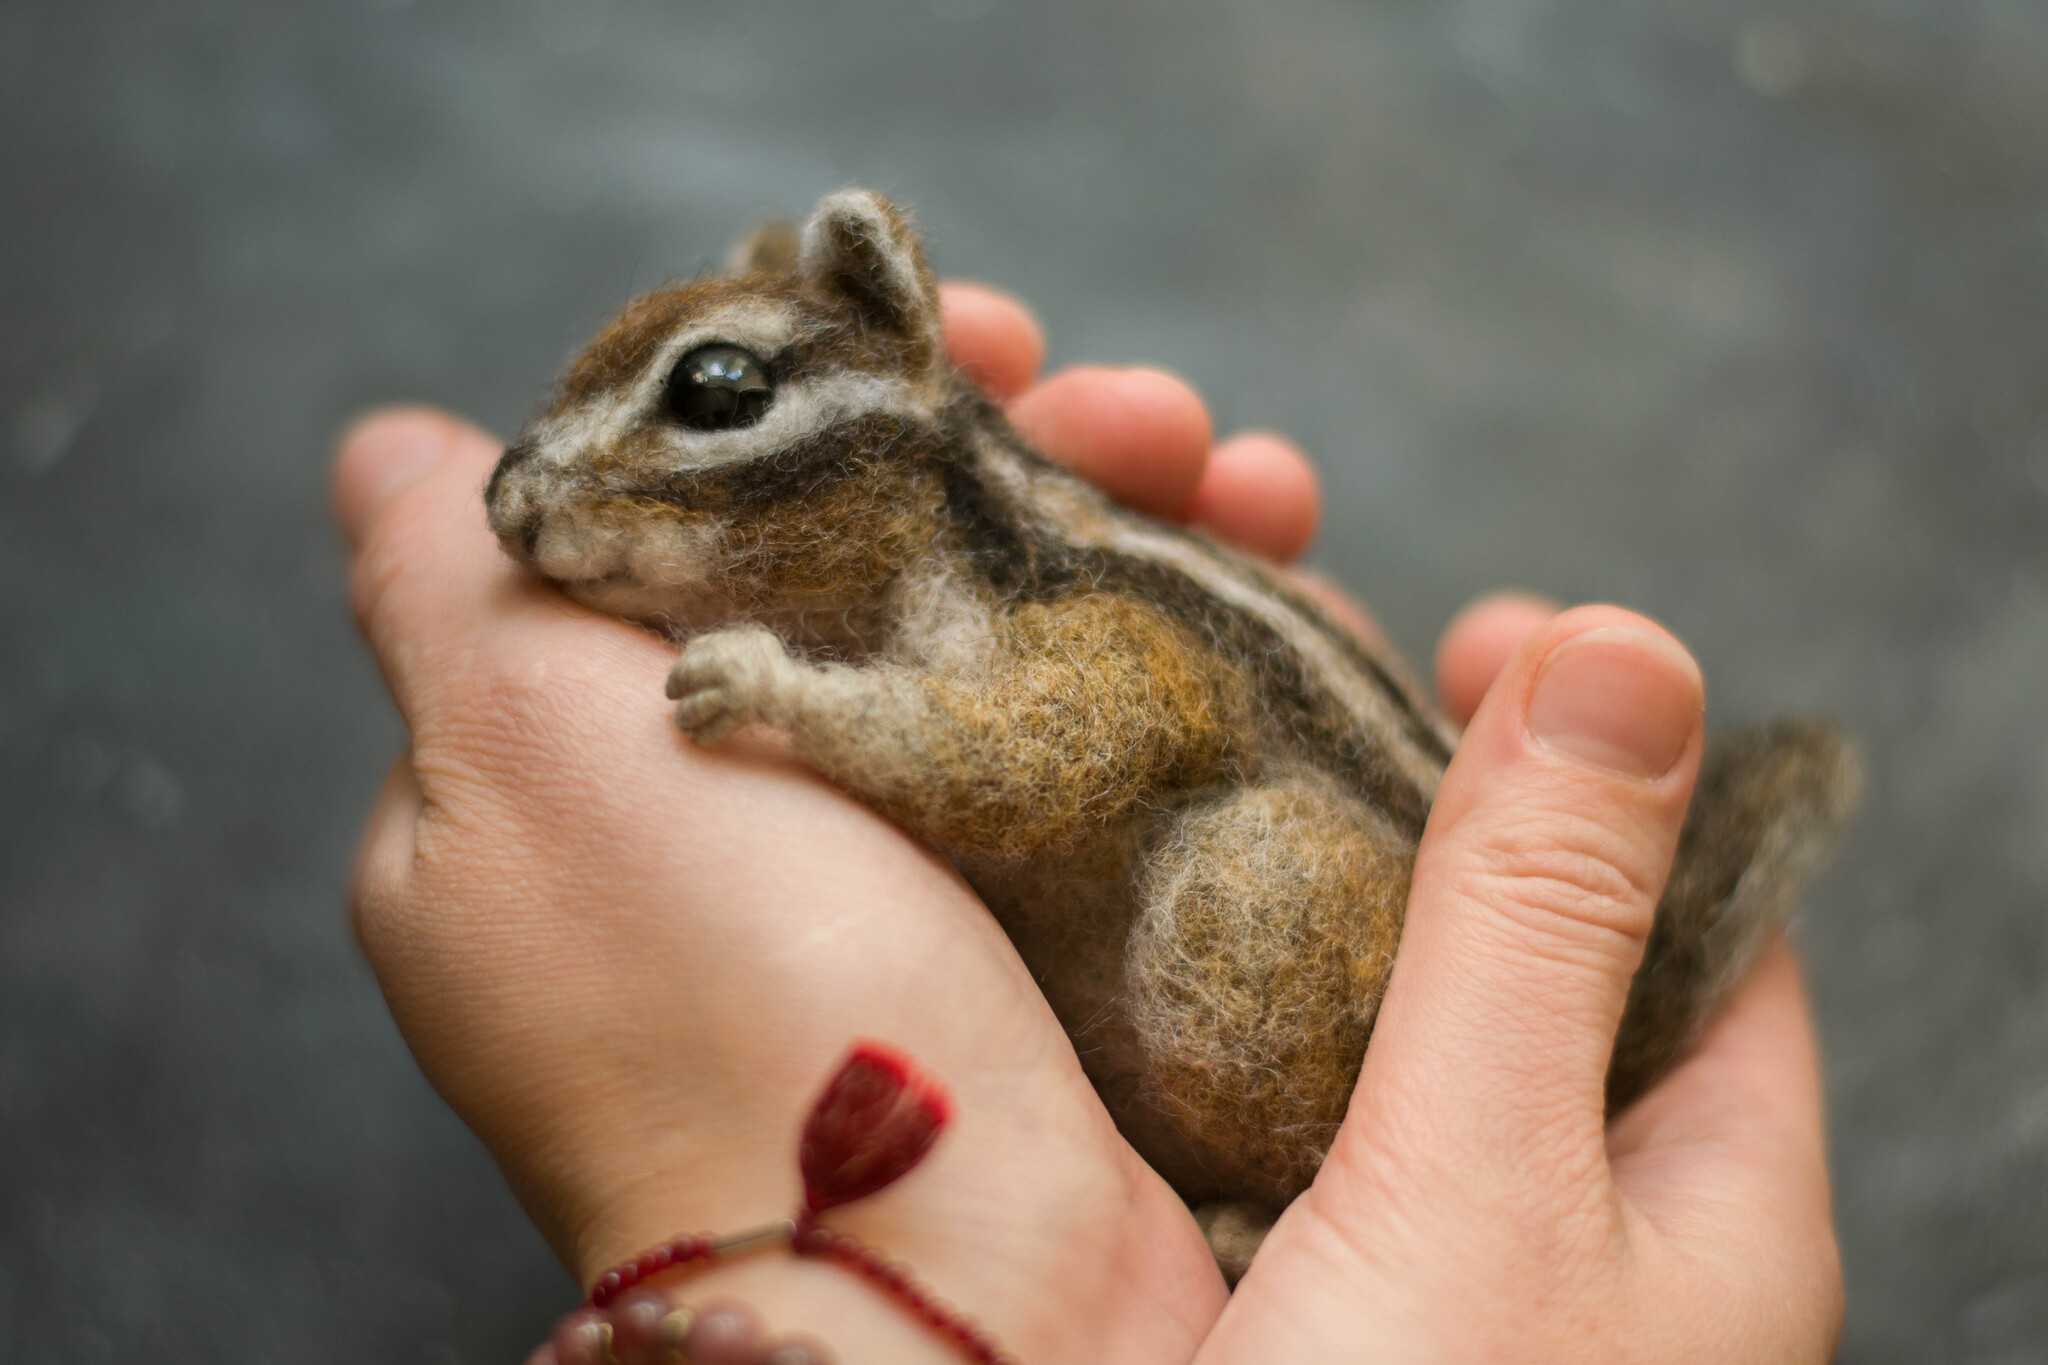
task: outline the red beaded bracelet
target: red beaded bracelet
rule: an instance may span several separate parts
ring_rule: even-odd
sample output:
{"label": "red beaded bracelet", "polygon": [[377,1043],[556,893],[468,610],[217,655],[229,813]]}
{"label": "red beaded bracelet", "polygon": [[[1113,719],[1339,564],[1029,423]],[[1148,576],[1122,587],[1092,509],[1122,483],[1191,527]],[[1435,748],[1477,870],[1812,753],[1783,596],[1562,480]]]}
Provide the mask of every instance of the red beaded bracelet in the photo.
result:
{"label": "red beaded bracelet", "polygon": [[854,1237],[826,1228],[816,1220],[823,1211],[869,1196],[903,1176],[922,1160],[950,1118],[950,1102],[943,1088],[903,1056],[877,1043],[858,1042],[815,1101],[802,1131],[798,1158],[805,1189],[804,1205],[794,1217],[732,1235],[681,1235],[603,1273],[591,1289],[584,1312],[599,1313],[642,1281],[659,1274],[786,1242],[796,1254],[831,1259],[858,1273],[904,1305],[929,1328],[980,1365],[1017,1365],[980,1327],[931,1296],[904,1269]]}
{"label": "red beaded bracelet", "polygon": [[763,1341],[760,1324],[748,1307],[726,1300],[697,1311],[673,1303],[652,1289],[628,1291],[606,1309],[582,1307],[565,1317],[547,1340],[528,1357],[525,1365],[752,1365],[831,1365],[831,1355],[819,1344],[799,1337]]}

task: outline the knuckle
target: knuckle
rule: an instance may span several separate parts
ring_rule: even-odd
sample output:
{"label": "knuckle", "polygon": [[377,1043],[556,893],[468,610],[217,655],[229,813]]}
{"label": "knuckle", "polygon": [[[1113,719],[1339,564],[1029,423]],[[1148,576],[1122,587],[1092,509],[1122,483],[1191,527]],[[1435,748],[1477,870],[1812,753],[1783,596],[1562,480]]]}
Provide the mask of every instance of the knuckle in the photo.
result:
{"label": "knuckle", "polygon": [[521,775],[576,765],[590,740],[591,717],[571,703],[581,690],[504,661],[476,665],[462,690],[442,698],[421,724],[417,740],[429,774],[447,777],[452,769],[472,778],[502,778],[516,783]]}
{"label": "knuckle", "polygon": [[[399,838],[395,832],[364,852],[351,879],[347,901],[351,928],[397,1012],[401,996],[418,997],[422,981],[446,980],[451,966],[471,956],[481,934],[547,885],[557,869],[549,858],[535,853],[544,831],[512,809],[461,790],[446,790],[446,801],[427,800]],[[422,788],[428,787],[430,774],[422,763]]]}
{"label": "knuckle", "polygon": [[608,742],[604,721],[612,712],[592,702],[599,694],[578,675],[582,661],[558,656],[524,658],[511,651],[484,649],[466,652],[451,671],[459,674],[459,684],[433,687],[430,697],[413,708],[412,735],[416,773],[428,804],[446,817],[473,810],[524,806],[554,784],[587,774]]}
{"label": "knuckle", "polygon": [[504,635],[439,643],[408,710],[417,777],[428,804],[449,816],[475,809],[525,810],[559,788],[603,788],[602,772],[617,760],[634,716],[661,716],[662,698],[657,679],[635,678],[620,662],[643,663],[640,642],[628,639],[625,656],[599,648],[570,648]]}
{"label": "knuckle", "polygon": [[1649,931],[1659,887],[1629,837],[1590,819],[1553,815],[1500,830],[1480,847],[1467,872],[1465,892],[1536,929],[1572,937],[1617,937],[1640,941]]}
{"label": "knuckle", "polygon": [[407,818],[402,825],[391,823],[375,827],[366,835],[348,882],[346,900],[350,928],[372,966],[381,970],[392,958],[396,946],[405,938],[405,926],[413,919],[412,908],[419,894],[413,820]]}
{"label": "knuckle", "polygon": [[350,927],[357,941],[373,964],[382,959],[384,946],[388,940],[387,928],[395,917],[399,902],[398,889],[392,877],[374,862],[366,850],[350,880],[346,898]]}

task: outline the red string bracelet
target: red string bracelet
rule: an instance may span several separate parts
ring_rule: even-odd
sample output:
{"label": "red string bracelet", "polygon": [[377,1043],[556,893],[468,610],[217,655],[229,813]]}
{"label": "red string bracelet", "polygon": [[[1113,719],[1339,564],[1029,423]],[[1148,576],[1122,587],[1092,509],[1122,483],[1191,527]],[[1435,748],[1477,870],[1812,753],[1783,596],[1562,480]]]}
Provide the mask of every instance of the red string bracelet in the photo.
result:
{"label": "red string bracelet", "polygon": [[837,1261],[889,1294],[936,1333],[980,1365],[1017,1365],[976,1324],[930,1295],[903,1268],[858,1239],[822,1226],[817,1215],[880,1191],[917,1166],[951,1117],[950,1099],[939,1084],[896,1051],[874,1042],[858,1041],[813,1104],[802,1131],[798,1154],[805,1202],[794,1217],[731,1235],[681,1235],[603,1273],[590,1291],[586,1306],[600,1309],[648,1277],[676,1268],[701,1264],[784,1242],[797,1254]]}

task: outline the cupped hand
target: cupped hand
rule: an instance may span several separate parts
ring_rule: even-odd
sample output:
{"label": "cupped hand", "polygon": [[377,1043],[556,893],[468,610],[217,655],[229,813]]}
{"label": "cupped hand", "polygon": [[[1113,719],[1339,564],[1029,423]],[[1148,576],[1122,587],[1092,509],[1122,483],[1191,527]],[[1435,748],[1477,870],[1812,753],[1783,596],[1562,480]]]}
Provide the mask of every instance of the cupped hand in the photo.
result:
{"label": "cupped hand", "polygon": [[1435,802],[1417,864],[1401,950],[1346,1122],[1314,1185],[1277,1224],[1197,1360],[1206,1365],[1245,1361],[1820,1362],[1829,1358],[1842,1313],[1841,1273],[1831,1224],[1817,1064],[1802,985],[1790,952],[1779,944],[1683,1066],[1609,1126],[1602,1085],[1622,1007],[1675,846],[1701,751],[1702,682],[1690,656],[1653,622],[1609,606],[1562,612],[1535,598],[1504,597],[1479,603],[1448,630],[1439,654],[1440,687],[1455,715],[1471,721]]}
{"label": "cupped hand", "polygon": [[[789,1214],[798,1202],[795,1135],[814,1092],[856,1036],[891,1042],[940,1076],[957,1096],[957,1123],[913,1177],[832,1220],[893,1254],[1027,1360],[1185,1361],[1222,1305],[1223,1290],[1191,1218],[1117,1135],[1034,982],[986,912],[952,870],[885,821],[760,742],[700,751],[675,731],[661,693],[674,648],[646,631],[586,612],[513,567],[487,531],[479,494],[500,445],[463,422],[420,410],[366,418],[341,443],[336,505],[352,550],[356,609],[412,738],[372,814],[352,893],[357,929],[401,1028],[429,1079],[488,1145],[523,1202],[579,1282],[677,1232],[734,1230]],[[1192,518],[1262,554],[1291,556],[1314,530],[1317,494],[1306,460],[1284,442],[1256,435],[1211,448],[1208,414],[1187,385],[1158,371],[1087,369],[1034,383],[1043,345],[1027,312],[993,290],[947,287],[948,344],[1042,447],[1135,504]],[[787,1257],[761,1257],[693,1279],[691,1288],[752,1299],[778,1324],[818,1333],[847,1361],[947,1359],[947,1347],[841,1271]]]}
{"label": "cupped hand", "polygon": [[[961,1099],[959,1124],[914,1178],[840,1218],[900,1257],[1029,1360],[1185,1360],[1224,1306],[1220,1283],[1180,1204],[1115,1135],[1029,975],[960,880],[887,824],[762,745],[699,752],[675,735],[658,697],[672,651],[647,633],[587,613],[512,569],[484,530],[478,491],[498,446],[453,419],[415,411],[370,419],[343,443],[336,500],[354,550],[358,611],[413,735],[370,824],[353,898],[360,935],[422,1068],[475,1129],[578,1279],[681,1229],[729,1229],[783,1214],[796,1202],[793,1134],[815,1087],[854,1035],[893,1041],[948,1079]],[[1779,950],[1685,1066],[1612,1127],[1602,1128],[1598,1079],[1697,757],[1698,675],[1672,641],[1641,619],[1506,597],[1477,605],[1447,633],[1437,666],[1447,707],[1474,724],[1432,817],[1401,960],[1349,1121],[1322,1179],[1281,1223],[1206,1346],[1202,1359],[1819,1359],[1840,1313],[1810,1029],[1790,955]],[[1128,501],[1284,561],[1311,538],[1319,509],[1309,464],[1284,440],[1251,433],[1212,447],[1208,415],[1187,386],[1160,371],[1083,369],[1034,383],[1043,348],[1029,314],[993,290],[946,287],[948,344],[1036,443]],[[947,1359],[889,1306],[830,1268],[767,1257],[696,1281],[833,1342],[846,1361]],[[1675,760],[1630,776],[1629,737],[1540,739],[1547,723],[1604,710],[1646,744],[1687,716]]]}

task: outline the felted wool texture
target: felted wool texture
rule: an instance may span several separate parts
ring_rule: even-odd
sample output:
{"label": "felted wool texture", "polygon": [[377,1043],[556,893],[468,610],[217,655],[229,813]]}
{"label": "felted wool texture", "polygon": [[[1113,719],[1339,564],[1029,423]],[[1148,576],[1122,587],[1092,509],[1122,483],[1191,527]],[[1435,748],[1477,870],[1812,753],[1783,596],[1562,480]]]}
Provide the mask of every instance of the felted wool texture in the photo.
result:
{"label": "felted wool texture", "polygon": [[1148,858],[1128,960],[1132,1018],[1144,1043],[1154,1099],[1177,1114],[1201,1147],[1235,1159],[1275,1203],[1283,1202],[1311,1181],[1340,1125],[1392,966],[1404,915],[1413,851],[1371,808],[1324,776],[1312,773],[1246,787],[1184,813]]}
{"label": "felted wool texture", "polygon": [[1269,1211],[1240,1202],[1207,1204],[1195,1210],[1196,1219],[1227,1283],[1233,1287],[1248,1269],[1273,1221]]}
{"label": "felted wool texture", "polygon": [[782,719],[802,749],[829,777],[856,785],[887,814],[937,842],[1004,860],[1071,848],[1082,832],[1106,827],[1156,792],[1206,787],[1230,776],[1233,742],[1249,699],[1236,672],[1200,649],[1190,633],[1143,602],[1107,594],[1088,594],[1057,606],[1024,603],[1007,613],[988,657],[970,671],[931,671],[898,664],[826,665],[815,700],[807,698]]}
{"label": "felted wool texture", "polygon": [[1624,1108],[1671,1068],[1711,1015],[1713,1006],[1733,992],[1775,930],[1788,919],[1797,896],[1852,812],[1862,785],[1861,765],[1837,733],[1823,722],[1806,719],[1772,722],[1722,738],[1708,748],[1641,968],[1631,987],[1606,1088],[1610,1113]]}
{"label": "felted wool texture", "polygon": [[[950,857],[1005,927],[1071,1035],[1082,1062],[1132,1146],[1190,1200],[1233,1203],[1230,1256],[1311,1179],[1342,1117],[1390,970],[1417,843],[1456,735],[1396,660],[1366,647],[1281,574],[1189,531],[1130,513],[1031,449],[943,353],[936,288],[908,216],[876,195],[852,189],[824,198],[803,228],[762,231],[735,255],[736,275],[674,283],[630,304],[568,369],[552,400],[510,446],[485,491],[491,526],[508,552],[586,604],[670,632],[681,646],[669,683],[679,725],[707,746],[744,724],[775,727],[823,774]],[[1782,917],[1847,810],[1854,777],[1838,737],[1821,725],[1767,727],[1712,746],[1672,882],[1617,1044],[1615,1095],[1635,1094],[1675,1062]],[[667,411],[670,376],[694,349],[711,343],[752,352],[773,389],[757,421],[708,431]]]}

